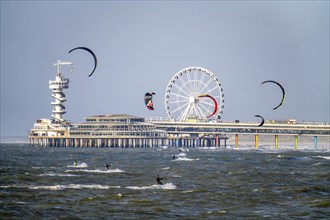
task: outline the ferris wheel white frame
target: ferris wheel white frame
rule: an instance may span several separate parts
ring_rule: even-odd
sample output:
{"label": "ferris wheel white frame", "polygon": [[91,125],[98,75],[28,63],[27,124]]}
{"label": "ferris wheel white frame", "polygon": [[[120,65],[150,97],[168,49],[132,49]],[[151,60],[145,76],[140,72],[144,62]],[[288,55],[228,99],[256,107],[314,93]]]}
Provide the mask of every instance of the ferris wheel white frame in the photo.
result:
{"label": "ferris wheel white frame", "polygon": [[[213,120],[215,119],[220,120],[223,113],[224,105],[224,96],[223,89],[220,82],[212,72],[202,67],[190,67],[183,69],[176,73],[169,82],[165,92],[165,107],[168,117],[173,121],[188,121],[189,119],[206,120],[208,119]],[[208,97],[208,99],[203,97]]]}

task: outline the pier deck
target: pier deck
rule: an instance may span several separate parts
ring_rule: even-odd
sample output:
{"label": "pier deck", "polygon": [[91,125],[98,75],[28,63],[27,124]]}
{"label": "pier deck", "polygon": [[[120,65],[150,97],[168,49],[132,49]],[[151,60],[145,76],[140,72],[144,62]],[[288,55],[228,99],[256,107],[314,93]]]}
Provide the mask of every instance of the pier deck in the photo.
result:
{"label": "pier deck", "polygon": [[34,127],[31,131],[29,137],[31,145],[38,145],[52,147],[116,147],[129,148],[169,146],[172,147],[226,147],[229,139],[238,148],[241,135],[248,135],[249,139],[253,140],[255,147],[259,147],[259,139],[265,136],[273,136],[274,141],[273,145],[277,148],[279,144],[279,140],[284,136],[292,136],[292,142],[297,149],[300,137],[309,137],[317,147],[319,137],[323,138],[330,139],[330,125],[325,123],[313,122],[267,122],[262,126],[258,128],[258,123],[236,122],[210,122],[203,121],[175,122],[164,119],[148,119],[127,115],[100,115],[96,116],[87,117],[85,122],[76,124],[54,124],[50,121],[44,120],[38,120]]}

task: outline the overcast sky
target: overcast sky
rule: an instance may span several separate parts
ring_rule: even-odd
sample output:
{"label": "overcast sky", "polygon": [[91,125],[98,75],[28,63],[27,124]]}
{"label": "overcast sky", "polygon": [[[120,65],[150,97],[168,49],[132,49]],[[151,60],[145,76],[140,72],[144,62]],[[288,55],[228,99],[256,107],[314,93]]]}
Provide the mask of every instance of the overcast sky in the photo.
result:
{"label": "overcast sky", "polygon": [[[114,114],[123,113],[146,117],[158,116],[165,117],[164,96],[166,87],[173,75],[184,68],[192,66],[204,67],[214,73],[221,83],[224,90],[225,104],[222,120],[260,121],[253,115],[258,114],[263,115],[265,119],[295,119],[303,121],[329,121],[329,1],[179,1],[52,1],[1,1],[1,136],[26,135],[38,118],[50,118],[52,107],[52,93],[47,82],[55,78],[56,70],[53,64],[58,60],[73,61],[75,71],[71,74],[69,68],[63,68],[63,76],[70,78],[70,88],[65,90],[67,101],[65,118],[73,122],[83,122],[86,116],[101,114]],[[78,46],[85,46],[93,50],[98,58],[98,66],[93,76],[87,77],[93,67],[92,57],[86,52],[79,51],[69,54],[69,50]],[[260,85],[263,80],[275,80],[281,83],[286,91],[285,103],[275,111],[273,109],[281,100],[281,92],[278,87],[271,85]],[[143,97],[145,92],[155,91],[154,101],[155,111],[150,111],[144,105]]]}

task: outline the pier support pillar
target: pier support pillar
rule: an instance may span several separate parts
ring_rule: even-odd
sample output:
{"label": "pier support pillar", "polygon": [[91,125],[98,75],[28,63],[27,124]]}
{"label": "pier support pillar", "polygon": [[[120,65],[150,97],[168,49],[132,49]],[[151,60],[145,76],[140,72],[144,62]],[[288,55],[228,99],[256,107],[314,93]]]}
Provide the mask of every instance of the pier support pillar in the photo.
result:
{"label": "pier support pillar", "polygon": [[255,134],[255,146],[258,150],[259,142],[259,138],[258,134]]}
{"label": "pier support pillar", "polygon": [[239,137],[237,133],[235,136],[235,147],[238,148]]}
{"label": "pier support pillar", "polygon": [[317,136],[313,136],[314,148],[317,148],[318,142],[318,137]]}
{"label": "pier support pillar", "polygon": [[278,135],[275,135],[275,149],[278,149]]}
{"label": "pier support pillar", "polygon": [[295,149],[298,149],[299,140],[298,139],[298,135],[295,135]]}

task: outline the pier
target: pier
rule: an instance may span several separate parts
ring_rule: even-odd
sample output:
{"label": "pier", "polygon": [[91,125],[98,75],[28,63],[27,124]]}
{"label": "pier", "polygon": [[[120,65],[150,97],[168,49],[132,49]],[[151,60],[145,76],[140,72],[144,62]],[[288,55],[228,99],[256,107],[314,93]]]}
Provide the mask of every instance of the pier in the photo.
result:
{"label": "pier", "polygon": [[228,142],[237,149],[240,145],[242,135],[245,143],[247,138],[250,145],[254,145],[257,149],[261,142],[266,137],[274,141],[269,144],[279,148],[279,144],[282,139],[289,139],[294,149],[298,149],[300,139],[310,139],[314,147],[318,146],[319,138],[325,138],[330,140],[330,127],[327,123],[305,122],[300,122],[291,123],[287,121],[279,122],[266,122],[263,127],[258,127],[258,123],[236,122],[192,121],[194,122],[175,122],[165,119],[155,118],[143,119],[145,118],[122,114],[117,115],[100,115],[87,117],[85,122],[74,124],[67,123],[65,124],[57,123],[57,126],[50,120],[45,119],[37,121],[29,136],[31,146],[35,145],[49,147],[85,147],[136,148],[142,148],[166,146],[173,147],[227,147]]}
{"label": "pier", "polygon": [[71,123],[64,118],[65,110],[64,102],[66,101],[64,90],[69,88],[70,79],[62,77],[61,65],[73,65],[72,62],[59,61],[54,64],[58,69],[54,80],[49,80],[49,87],[52,91],[52,96],[55,100],[50,104],[54,107],[50,119],[38,119],[29,133],[30,145],[50,147],[93,147],[98,148],[102,147],[117,148],[145,148],[166,146],[173,147],[221,147],[226,148],[228,144],[237,148],[243,144],[254,145],[256,149],[262,144],[265,137],[272,137],[273,142],[267,143],[279,149],[282,139],[289,137],[295,149],[299,148],[300,139],[307,138],[311,141],[316,149],[320,139],[326,140],[329,146],[330,138],[330,125],[324,122],[298,122],[294,120],[277,121],[273,120],[263,121],[262,125],[255,122],[241,122],[237,120],[233,122],[221,121],[224,105],[224,96],[221,84],[217,77],[207,69],[199,67],[192,67],[186,68],[176,73],[170,81],[165,93],[165,107],[168,117],[164,118],[145,118],[125,114],[88,116],[83,123]]}

